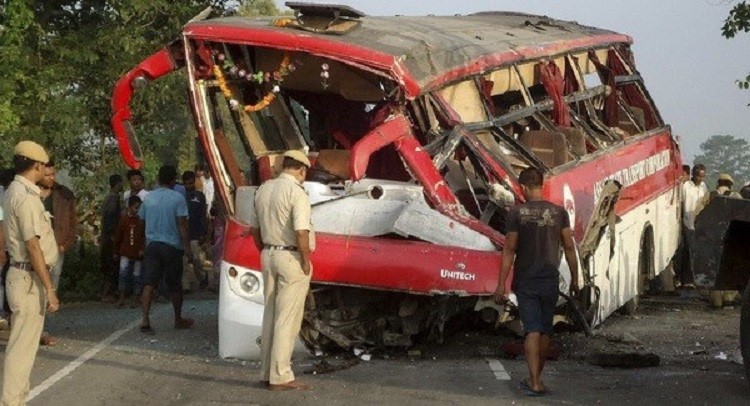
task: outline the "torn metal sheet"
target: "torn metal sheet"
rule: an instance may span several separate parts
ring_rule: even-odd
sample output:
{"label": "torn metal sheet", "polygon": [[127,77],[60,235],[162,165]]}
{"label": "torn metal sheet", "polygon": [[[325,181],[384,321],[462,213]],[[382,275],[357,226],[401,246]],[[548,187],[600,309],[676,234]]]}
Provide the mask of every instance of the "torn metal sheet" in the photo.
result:
{"label": "torn metal sheet", "polygon": [[[425,201],[422,187],[406,183],[369,179],[349,184],[335,191],[330,186],[314,182],[305,182],[304,186],[309,195],[313,209],[312,220],[317,232],[368,237],[380,236],[395,233],[406,237],[413,237],[440,245],[461,247],[474,250],[495,251],[495,246],[487,237],[429,207]],[[256,187],[240,187],[237,193],[237,218],[247,224],[251,220],[254,210],[253,204]]]}

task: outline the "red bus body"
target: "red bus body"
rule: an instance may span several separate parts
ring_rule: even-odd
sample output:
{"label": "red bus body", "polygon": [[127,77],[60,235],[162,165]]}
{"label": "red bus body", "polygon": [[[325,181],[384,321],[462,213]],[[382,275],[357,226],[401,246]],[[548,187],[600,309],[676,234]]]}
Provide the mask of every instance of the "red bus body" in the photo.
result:
{"label": "red bus body", "polygon": [[[437,297],[487,297],[496,289],[504,239],[502,225],[503,202],[489,197],[494,187],[517,203],[523,202],[516,176],[521,167],[538,166],[546,172],[544,196],[569,211],[578,246],[585,277],[601,291],[591,323],[597,323],[638,294],[643,282],[638,279],[656,277],[669,263],[676,249],[679,199],[677,191],[682,161],[669,127],[663,123],[634,66],[628,36],[542,17],[508,13],[484,13],[460,17],[361,17],[350,31],[331,33],[283,20],[234,17],[188,23],[184,28],[182,40],[154,54],[124,76],[114,89],[112,124],[124,161],[134,169],[143,163],[130,123],[129,101],[137,80],[154,80],[186,65],[199,138],[216,184],[217,196],[229,214],[224,243],[222,272],[233,267],[261,278],[259,255],[249,237],[242,237],[243,192],[273,175],[273,160],[285,149],[311,149],[313,160],[331,151],[314,150],[312,117],[318,113],[327,133],[336,139],[336,150],[348,153],[344,184],[349,185],[381,175],[390,182],[421,186],[429,217],[474,239],[485,238],[489,248],[475,249],[469,244],[434,243],[429,236],[362,235],[336,228],[318,233],[318,247],[313,256],[313,282],[326,286],[418,295],[428,301]],[[286,148],[272,148],[268,139],[248,131],[267,117],[222,110],[213,63],[230,73],[229,58],[238,70],[274,66],[282,54],[300,57],[301,74],[275,82],[286,104],[271,112]],[[330,103],[371,107],[364,130],[348,130],[346,119],[315,105]],[[232,140],[226,121],[231,116],[247,149],[252,149],[251,166],[242,167]],[[309,75],[318,73],[320,61],[353,82],[351,90],[343,80],[322,83],[320,90]],[[608,179],[621,185],[609,214],[600,211]],[[238,79],[231,82],[236,94],[256,92],[258,99],[275,81],[254,88]],[[290,127],[279,119],[283,110],[291,117],[299,104],[307,115],[307,134],[298,118]],[[602,82],[594,88],[584,84],[583,78],[594,75]],[[618,228],[602,220],[611,213],[619,219]],[[243,105],[257,101],[251,94],[241,101]],[[465,174],[465,184],[448,178]],[[644,249],[654,255],[643,260]]]}

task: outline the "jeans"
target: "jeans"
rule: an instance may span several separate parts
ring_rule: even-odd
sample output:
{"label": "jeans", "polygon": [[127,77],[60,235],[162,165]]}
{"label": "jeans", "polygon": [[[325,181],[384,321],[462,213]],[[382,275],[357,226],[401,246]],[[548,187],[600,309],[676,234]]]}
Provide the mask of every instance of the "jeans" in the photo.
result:
{"label": "jeans", "polygon": [[126,294],[130,294],[131,292],[136,295],[140,295],[143,284],[143,280],[142,261],[132,259],[125,257],[120,257],[119,274],[119,280],[118,287],[119,291]]}
{"label": "jeans", "polygon": [[684,285],[694,283],[694,254],[696,239],[695,230],[691,230],[683,226],[682,229],[682,258],[678,281]]}

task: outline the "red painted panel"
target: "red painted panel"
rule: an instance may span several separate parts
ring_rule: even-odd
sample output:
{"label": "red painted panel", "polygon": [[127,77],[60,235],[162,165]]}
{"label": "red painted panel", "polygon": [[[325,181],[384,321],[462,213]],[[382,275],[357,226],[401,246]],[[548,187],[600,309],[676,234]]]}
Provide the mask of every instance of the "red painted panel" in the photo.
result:
{"label": "red painted panel", "polygon": [[129,104],[133,94],[132,81],[137,77],[142,76],[150,81],[155,80],[179,68],[172,59],[167,48],[164,48],[150,56],[122,77],[115,85],[111,102],[111,107],[114,114],[111,119],[111,123],[118,145],[120,151],[126,164],[132,168],[139,168],[143,162],[136,159],[127,134],[125,122],[131,120],[132,116]]}
{"label": "red painted panel", "polygon": [[[497,285],[502,253],[494,251],[488,252],[441,246],[422,242],[323,234],[317,234],[317,249],[313,254],[313,282],[429,294],[433,292],[458,292],[474,295],[485,295],[493,293]],[[252,241],[252,237],[239,237],[245,227],[230,218],[225,235],[224,258],[228,262],[252,269],[260,269],[259,254]]]}
{"label": "red painted panel", "polygon": [[[682,162],[672,140],[670,132],[668,130],[637,142],[624,145],[599,157],[562,173],[551,176],[545,184],[545,195],[548,200],[567,208],[575,208],[575,223],[574,232],[576,239],[581,240],[588,224],[594,208],[595,194],[595,185],[607,179],[616,178],[619,171],[622,176],[630,176],[630,182],[624,181],[615,213],[621,216],[637,207],[678,186]],[[649,175],[649,165],[653,166],[658,161],[663,162],[668,159],[668,165]],[[564,191],[566,184],[570,191],[572,199],[566,199]]]}

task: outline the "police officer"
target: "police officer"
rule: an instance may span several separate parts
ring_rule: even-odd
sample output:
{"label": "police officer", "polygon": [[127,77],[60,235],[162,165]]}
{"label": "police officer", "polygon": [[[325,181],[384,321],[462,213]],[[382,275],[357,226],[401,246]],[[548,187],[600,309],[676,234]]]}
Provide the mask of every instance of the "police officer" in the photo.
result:
{"label": "police officer", "polygon": [[15,146],[13,159],[16,175],[5,194],[3,205],[5,215],[4,230],[11,264],[6,281],[6,292],[12,313],[10,337],[6,349],[4,363],[2,405],[24,405],[29,391],[29,379],[39,344],[46,310],[52,314],[59,309],[59,303],[50,274],[50,265],[56,263],[59,254],[50,219],[43,206],[37,184],[44,177],[45,164],[50,161],[43,147],[31,141],[21,141]]}
{"label": "police officer", "polygon": [[251,229],[244,235],[253,234],[256,246],[261,252],[261,263],[264,280],[265,307],[263,319],[261,342],[261,365],[262,381],[272,390],[282,390],[309,389],[309,385],[296,381],[291,368],[291,357],[295,341],[300,331],[305,301],[309,288],[312,269],[310,254],[314,249],[315,240],[311,220],[311,206],[302,185],[311,163],[302,152],[293,150],[285,152],[282,167],[282,173],[275,179],[268,181],[259,187],[255,195],[255,217],[251,219]]}

